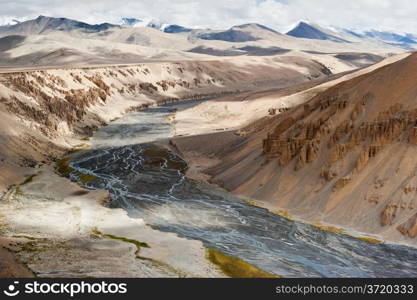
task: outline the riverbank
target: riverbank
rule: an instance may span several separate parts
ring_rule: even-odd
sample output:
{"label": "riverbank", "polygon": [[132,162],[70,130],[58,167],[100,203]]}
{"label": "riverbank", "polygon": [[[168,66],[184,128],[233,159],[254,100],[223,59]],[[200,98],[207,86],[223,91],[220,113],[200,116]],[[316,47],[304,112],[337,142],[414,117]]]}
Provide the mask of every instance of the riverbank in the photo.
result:
{"label": "riverbank", "polygon": [[[236,140],[236,142],[241,141],[235,131],[223,131],[225,132],[212,133],[195,136],[179,137],[175,137],[167,144],[163,144],[178,155],[187,162],[188,166],[186,173],[187,178],[211,185],[241,197],[248,200],[244,201],[249,205],[266,209],[270,212],[290,220],[314,226],[319,229],[328,232],[348,235],[357,239],[372,243],[388,243],[399,244],[417,248],[416,243],[408,243],[403,240],[391,240],[385,236],[363,232],[350,228],[342,227],[336,224],[327,223],[322,220],[314,219],[310,220],[300,215],[294,214],[283,207],[273,205],[269,202],[251,198],[237,191],[229,190],[216,182],[212,181],[212,176],[206,171],[216,167],[219,163],[223,163],[214,149],[221,149],[225,151],[233,151],[229,149],[222,148],[222,145],[228,145]],[[208,139],[211,141],[212,153],[205,146]],[[187,150],[191,144],[192,151]],[[203,150],[207,152],[202,155],[200,154]]]}
{"label": "riverbank", "polygon": [[125,210],[107,207],[109,196],[108,192],[103,190],[92,191],[81,187],[77,184],[57,175],[54,169],[46,166],[40,169],[37,175],[13,189],[0,204],[3,237],[13,240],[15,247],[10,249],[21,264],[28,266],[33,273],[41,277],[220,277],[224,276],[218,268],[206,259],[206,250],[200,242],[179,238],[175,234],[160,232],[149,227],[140,218],[130,218]]}
{"label": "riverbank", "polygon": [[[258,199],[239,189],[234,189],[227,187],[234,184],[231,182],[222,182],[218,180],[212,180],[218,169],[228,168],[228,162],[221,158],[234,152],[241,145],[246,145],[252,143],[245,136],[241,136],[238,131],[234,130],[226,131],[206,133],[205,134],[185,136],[178,136],[171,139],[167,147],[176,153],[187,162],[188,166],[186,176],[193,180],[206,183],[247,199],[248,204],[264,208],[271,212],[298,222],[309,224],[325,231],[345,234],[356,238],[362,240],[374,243],[388,243],[417,248],[417,240],[403,235],[394,229],[370,232],[365,230],[363,226],[354,227],[326,221],[324,216],[320,215],[308,215],[295,211],[290,208],[278,205],[274,203],[273,199],[268,198],[264,199]],[[236,175],[235,179],[250,175],[251,174],[241,169]],[[255,163],[261,165],[259,160]],[[177,118],[177,122],[181,122]]]}

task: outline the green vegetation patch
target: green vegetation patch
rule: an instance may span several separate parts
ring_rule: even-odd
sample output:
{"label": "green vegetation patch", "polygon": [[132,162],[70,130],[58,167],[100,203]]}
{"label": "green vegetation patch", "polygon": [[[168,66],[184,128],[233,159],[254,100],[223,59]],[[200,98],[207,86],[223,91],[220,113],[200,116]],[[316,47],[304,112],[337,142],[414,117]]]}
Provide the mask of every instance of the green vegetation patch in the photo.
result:
{"label": "green vegetation patch", "polygon": [[[70,167],[71,157],[65,157],[57,162],[56,165],[56,169],[61,176],[67,177],[72,173],[76,171],[74,168]],[[96,176],[88,174],[78,173],[76,174],[82,185],[92,181],[97,178],[96,177]]]}
{"label": "green vegetation patch", "polygon": [[244,203],[248,205],[257,207],[261,207],[261,206],[258,202],[251,200],[244,200]]}
{"label": "green vegetation patch", "polygon": [[25,179],[20,185],[24,185],[29,183],[33,181],[33,180],[37,175],[38,174],[34,174],[30,176]]}
{"label": "green vegetation patch", "polygon": [[70,165],[71,159],[70,157],[65,157],[57,162],[56,164],[56,168],[60,175],[63,176],[67,177],[71,173],[76,170],[69,166]]}
{"label": "green vegetation patch", "polygon": [[97,178],[95,177],[97,176],[87,174],[81,174],[77,175],[77,176],[82,184],[84,184],[92,181]]}
{"label": "green vegetation patch", "polygon": [[374,238],[368,237],[355,237],[359,240],[364,241],[370,243],[381,244],[384,243],[380,240]]}
{"label": "green vegetation patch", "polygon": [[[284,210],[270,210],[268,209],[269,212],[280,216],[290,221],[294,221],[294,220],[291,216],[288,211]],[[248,205],[257,207],[266,209],[268,208],[263,207],[259,202],[251,200],[244,200],[244,202]]]}
{"label": "green vegetation patch", "polygon": [[280,278],[280,276],[275,275],[265,272],[250,264],[244,261],[232,256],[227,255],[219,251],[210,248],[206,248],[206,256],[209,260],[220,268],[223,272],[226,275],[233,278]]}
{"label": "green vegetation patch", "polygon": [[93,227],[95,228],[92,228],[92,233],[95,235],[112,239],[122,241],[128,243],[134,244],[137,248],[138,252],[139,251],[141,247],[147,248],[151,248],[150,247],[147,243],[136,240],[110,234],[105,234],[99,231],[97,227]]}
{"label": "green vegetation patch", "polygon": [[136,245],[139,250],[142,247],[146,248],[150,248],[150,247],[147,243],[139,241],[132,239],[127,238],[114,235],[108,234],[104,234],[101,236],[113,239],[118,240]]}
{"label": "green vegetation patch", "polygon": [[347,234],[343,229],[332,226],[322,224],[318,222],[313,224],[312,225],[321,230],[324,231],[332,233],[341,234]]}

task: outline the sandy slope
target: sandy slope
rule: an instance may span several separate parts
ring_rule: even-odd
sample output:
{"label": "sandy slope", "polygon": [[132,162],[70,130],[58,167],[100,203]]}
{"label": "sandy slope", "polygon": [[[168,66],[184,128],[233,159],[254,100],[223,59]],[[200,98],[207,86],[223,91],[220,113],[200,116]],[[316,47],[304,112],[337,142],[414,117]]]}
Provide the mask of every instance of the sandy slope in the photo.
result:
{"label": "sandy slope", "polygon": [[[415,78],[417,55],[394,57],[377,65],[295,94],[281,96],[277,93],[255,98],[264,114],[264,118],[250,124],[235,133],[229,132],[174,139],[173,144],[184,157],[193,162],[192,174],[202,170],[211,177],[211,181],[232,191],[259,200],[269,209],[283,209],[304,220],[332,224],[355,231],[376,234],[385,239],[415,245],[417,205],[414,200],[415,146],[414,142],[415,110]],[[229,96],[218,107],[228,104],[229,113],[223,110],[225,123],[245,124],[245,115],[240,119],[239,108],[230,104],[234,102]],[[185,131],[188,119],[187,112],[180,112],[176,118],[177,127]],[[291,109],[273,116],[267,116],[267,109],[285,107],[290,102]],[[201,113],[200,122],[210,123],[211,119]],[[204,107],[193,107],[194,112],[204,111]],[[255,110],[255,103],[251,106],[243,101],[243,105]],[[207,179],[207,175],[199,175],[198,179]]]}
{"label": "sandy slope", "polygon": [[[279,88],[261,92],[253,92],[241,93],[237,95],[222,97],[213,101],[208,101],[176,113],[175,129],[177,135],[191,135],[207,133],[220,130],[233,129],[239,129],[256,121],[270,115],[269,109],[274,108],[278,110],[290,108],[305,102],[317,94],[336,84],[370,72],[387,64],[392,63],[408,56],[410,54],[401,54],[386,59],[381,62],[358,71],[351,73],[352,69],[343,64],[337,63],[329,56],[323,57],[313,57],[322,63],[335,71],[336,76],[320,80],[314,80],[308,83],[295,82],[287,88]],[[346,71],[351,71],[346,74],[342,73]],[[298,60],[294,56],[293,61]],[[195,128],[195,124],[198,124],[198,128]]]}

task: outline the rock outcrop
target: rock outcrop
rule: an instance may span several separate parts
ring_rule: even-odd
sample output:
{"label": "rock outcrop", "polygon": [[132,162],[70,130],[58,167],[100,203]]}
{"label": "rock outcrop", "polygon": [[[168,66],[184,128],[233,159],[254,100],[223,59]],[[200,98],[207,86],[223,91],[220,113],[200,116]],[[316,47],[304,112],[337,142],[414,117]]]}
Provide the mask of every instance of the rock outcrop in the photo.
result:
{"label": "rock outcrop", "polygon": [[417,237],[417,214],[415,214],[410,218],[405,222],[406,223],[399,225],[397,229],[403,234],[409,236],[410,238],[414,238]]}

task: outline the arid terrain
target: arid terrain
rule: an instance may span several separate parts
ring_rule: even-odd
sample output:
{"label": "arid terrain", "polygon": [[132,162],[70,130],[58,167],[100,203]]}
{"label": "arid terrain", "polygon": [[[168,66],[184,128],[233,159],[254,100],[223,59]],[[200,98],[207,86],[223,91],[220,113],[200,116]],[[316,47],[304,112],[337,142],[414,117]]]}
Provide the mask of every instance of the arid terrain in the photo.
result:
{"label": "arid terrain", "polygon": [[[172,142],[180,152],[197,166],[196,175],[236,193],[258,200],[261,205],[272,210],[282,210],[297,218],[313,223],[321,223],[377,235],[383,239],[415,245],[416,207],[413,194],[414,166],[413,160],[415,123],[414,110],[414,77],[416,54],[406,55],[387,62],[335,80],[333,84],[326,83],[294,95],[281,95],[282,101],[271,101],[272,93],[261,98],[272,110],[271,115],[245,124],[244,120],[230,116],[236,123],[246,125],[236,130],[219,133],[206,133],[198,137],[178,137]],[[233,99],[225,99],[223,105],[233,105]],[[178,132],[186,132],[183,125],[179,125]],[[196,114],[201,110],[198,106],[192,109]],[[226,111],[217,113],[227,119]],[[185,111],[177,115],[186,118]],[[286,102],[291,98],[299,101]],[[247,106],[252,105],[249,97]]]}
{"label": "arid terrain", "polygon": [[[177,109],[169,118],[174,137],[157,142],[179,154],[188,165],[187,177],[245,197],[252,203],[282,215],[319,226],[342,228],[352,235],[416,246],[417,228],[417,183],[414,157],[417,145],[417,120],[416,91],[417,56],[400,47],[369,38],[361,39],[345,36],[315,39],[296,35],[305,33],[299,29],[290,34],[281,34],[258,24],[245,24],[225,30],[197,30],[171,34],[154,28],[135,28],[105,25],[80,25],[71,20],[40,17],[17,25],[0,27],[0,102],[0,256],[5,263],[0,268],[2,276],[36,276],[151,277],[220,277],[232,275],[219,268],[219,253],[208,256],[203,242],[153,228],[121,208],[111,208],[111,194],[108,189],[90,189],[71,178],[70,158],[91,145],[89,138],[101,128],[129,113],[151,107],[190,100],[202,100]],[[265,274],[250,265],[258,276]],[[85,174],[86,182],[94,179]]]}

